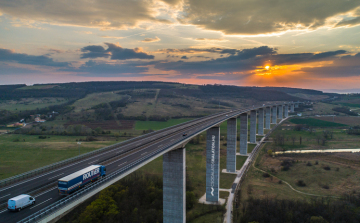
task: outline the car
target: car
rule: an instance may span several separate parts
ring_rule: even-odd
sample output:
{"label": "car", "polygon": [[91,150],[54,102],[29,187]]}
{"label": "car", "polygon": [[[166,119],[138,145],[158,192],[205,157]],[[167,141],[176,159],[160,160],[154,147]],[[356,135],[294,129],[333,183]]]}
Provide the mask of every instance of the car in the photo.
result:
{"label": "car", "polygon": [[183,136],[187,136],[187,133],[183,133]]}
{"label": "car", "polygon": [[228,115],[225,116],[228,117]]}

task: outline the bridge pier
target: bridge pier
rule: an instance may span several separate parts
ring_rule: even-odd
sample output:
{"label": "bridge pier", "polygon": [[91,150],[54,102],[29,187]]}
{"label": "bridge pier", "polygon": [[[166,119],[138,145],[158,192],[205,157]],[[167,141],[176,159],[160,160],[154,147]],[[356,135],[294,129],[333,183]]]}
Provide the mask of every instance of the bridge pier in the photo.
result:
{"label": "bridge pier", "polygon": [[240,115],[240,155],[247,155],[248,147],[248,115],[247,113],[243,113],[241,114]]}
{"label": "bridge pier", "polygon": [[163,156],[163,223],[186,223],[186,153],[185,148],[180,148],[166,153]]}
{"label": "bridge pier", "polygon": [[290,106],[290,110],[293,114],[294,110],[294,104],[291,104]]}
{"label": "bridge pier", "polygon": [[207,130],[206,145],[206,202],[210,202],[219,203],[219,194],[220,162],[220,128],[218,125],[217,127],[213,127]]}
{"label": "bridge pier", "polygon": [[264,108],[261,108],[257,111],[259,111],[258,114],[258,135],[264,135]]}
{"label": "bridge pier", "polygon": [[265,125],[265,129],[270,129],[271,125],[270,127],[271,121],[271,107],[266,107],[266,114]]}
{"label": "bridge pier", "polygon": [[299,108],[299,103],[295,103],[295,108]]}
{"label": "bridge pier", "polygon": [[272,122],[270,123],[275,124],[277,123],[277,108],[278,107],[274,106],[272,108]]}
{"label": "bridge pier", "polygon": [[229,172],[236,172],[236,158],[237,138],[237,120],[236,118],[232,118],[227,121],[227,164],[226,171]]}
{"label": "bridge pier", "polygon": [[289,117],[288,116],[289,106],[288,105],[284,105],[286,106],[285,107],[284,106],[285,110],[284,114],[285,112],[285,118]]}
{"label": "bridge pier", "polygon": [[279,105],[281,106],[278,106],[279,114],[278,118],[281,119],[283,119],[283,105]]}
{"label": "bridge pier", "polygon": [[256,131],[257,115],[257,110],[252,110],[250,113],[250,143],[256,143]]}

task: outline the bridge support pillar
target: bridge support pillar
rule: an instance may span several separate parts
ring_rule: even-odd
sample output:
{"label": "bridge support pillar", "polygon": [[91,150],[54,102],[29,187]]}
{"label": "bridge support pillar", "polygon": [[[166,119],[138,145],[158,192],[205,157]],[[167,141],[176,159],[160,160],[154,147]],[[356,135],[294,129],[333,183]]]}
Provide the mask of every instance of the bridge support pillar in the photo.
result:
{"label": "bridge support pillar", "polygon": [[299,103],[295,103],[295,108],[298,108],[299,107]]}
{"label": "bridge support pillar", "polygon": [[286,119],[288,116],[289,106],[287,105],[285,105],[284,110],[285,108],[285,110],[284,114]]}
{"label": "bridge support pillar", "polygon": [[237,134],[237,120],[236,118],[232,118],[227,121],[227,168],[227,172],[236,172],[236,162]]}
{"label": "bridge support pillar", "polygon": [[219,202],[219,194],[220,162],[220,127],[213,127],[208,130],[207,129],[206,146],[206,201],[215,203]]}
{"label": "bridge support pillar", "polygon": [[181,148],[179,149],[173,150],[163,155],[163,223],[186,223],[186,163],[185,148]]}
{"label": "bridge support pillar", "polygon": [[250,143],[256,143],[256,131],[257,115],[257,110],[252,110],[250,114]]}
{"label": "bridge support pillar", "polygon": [[272,123],[275,124],[277,123],[277,108],[278,107],[274,106],[272,108]]}
{"label": "bridge support pillar", "polygon": [[258,135],[264,135],[264,108],[260,108],[258,111]]}
{"label": "bridge support pillar", "polygon": [[293,112],[294,112],[294,104],[291,104],[290,107],[290,111]]}
{"label": "bridge support pillar", "polygon": [[279,114],[278,118],[281,119],[283,119],[283,105],[279,105],[281,106],[278,106]]}
{"label": "bridge support pillar", "polygon": [[271,107],[266,107],[266,114],[265,125],[265,129],[269,129],[271,128],[270,123],[271,125]]}
{"label": "bridge support pillar", "polygon": [[246,113],[244,113],[240,115],[240,155],[247,155],[248,147],[248,114]]}

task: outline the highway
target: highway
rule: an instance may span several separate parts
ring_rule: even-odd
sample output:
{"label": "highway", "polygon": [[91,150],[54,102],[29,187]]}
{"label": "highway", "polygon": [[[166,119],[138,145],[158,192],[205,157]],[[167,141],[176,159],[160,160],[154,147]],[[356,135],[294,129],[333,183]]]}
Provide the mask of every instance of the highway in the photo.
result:
{"label": "highway", "polygon": [[[198,119],[193,120],[164,130],[160,130],[134,141],[128,143],[124,142],[124,145],[120,144],[119,147],[104,152],[85,159],[78,162],[67,165],[46,173],[27,179],[4,188],[0,189],[0,199],[1,203],[5,202],[10,198],[23,193],[28,193],[46,185],[52,185],[54,186],[42,192],[35,196],[36,204],[24,209],[19,212],[10,212],[5,209],[0,210],[0,222],[16,222],[30,215],[63,198],[62,196],[59,196],[56,185],[57,179],[93,164],[104,164],[107,168],[107,175],[126,165],[135,161],[146,154],[158,149],[166,144],[177,141],[180,139],[189,140],[191,139],[190,135],[204,128],[209,127],[222,120],[226,121],[229,118],[251,109],[242,109],[213,115]],[[182,136],[185,131],[189,136]]]}

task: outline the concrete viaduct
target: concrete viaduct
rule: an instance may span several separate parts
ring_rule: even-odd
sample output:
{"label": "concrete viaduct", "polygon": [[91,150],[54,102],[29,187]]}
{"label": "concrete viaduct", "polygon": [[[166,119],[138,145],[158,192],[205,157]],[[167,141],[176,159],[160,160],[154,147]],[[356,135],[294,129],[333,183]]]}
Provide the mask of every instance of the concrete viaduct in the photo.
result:
{"label": "concrete viaduct", "polygon": [[[114,171],[114,173],[86,188],[77,192],[73,195],[59,201],[27,217],[19,222],[48,222],[67,212],[77,205],[93,195],[149,162],[162,155],[163,157],[163,223],[182,223],[186,222],[186,154],[185,145],[194,137],[206,131],[206,204],[219,204],[220,160],[220,124],[227,120],[227,142],[226,173],[236,173],[236,156],[248,156],[248,143],[256,143],[256,135],[264,136],[264,129],[270,129],[272,124],[278,123],[278,119],[287,118],[301,102],[289,102],[281,104],[267,105],[232,111],[216,116],[217,119],[209,117],[208,120],[212,120],[211,124],[207,124],[199,128],[191,134],[168,147],[152,151],[142,158],[136,158],[133,166],[127,165],[123,169]],[[240,130],[237,129],[237,121],[240,120]],[[237,137],[239,133],[239,148]],[[250,126],[248,123],[250,118]]]}

